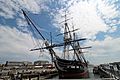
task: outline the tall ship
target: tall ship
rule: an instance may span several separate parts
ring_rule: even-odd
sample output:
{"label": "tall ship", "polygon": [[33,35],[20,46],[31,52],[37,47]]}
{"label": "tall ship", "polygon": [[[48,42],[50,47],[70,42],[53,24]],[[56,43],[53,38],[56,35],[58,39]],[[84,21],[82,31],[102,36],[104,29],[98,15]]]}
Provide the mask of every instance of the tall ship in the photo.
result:
{"label": "tall ship", "polygon": [[[41,37],[45,43],[44,42],[45,46],[46,47],[41,47],[29,50],[32,51],[44,49],[47,49],[48,50],[52,60],[57,70],[58,70],[59,78],[64,79],[76,79],[85,78],[89,78],[88,63],[85,58],[82,49],[91,48],[91,46],[87,47],[82,47],[80,46],[80,42],[78,41],[82,41],[87,39],[86,38],[78,39],[76,33],[77,29],[70,30],[67,22],[66,16],[65,14],[64,28],[64,32],[62,33],[63,35],[63,43],[56,44],[52,44],[52,40],[51,42],[48,42],[48,41],[43,35],[38,28],[30,18],[27,13],[23,10],[22,11],[27,22],[29,26],[32,26],[38,33]],[[55,52],[54,48],[56,47],[60,47],[63,46],[63,57],[58,56],[58,54],[59,53]],[[60,35],[62,34],[57,34]],[[72,55],[72,59],[71,57]]]}

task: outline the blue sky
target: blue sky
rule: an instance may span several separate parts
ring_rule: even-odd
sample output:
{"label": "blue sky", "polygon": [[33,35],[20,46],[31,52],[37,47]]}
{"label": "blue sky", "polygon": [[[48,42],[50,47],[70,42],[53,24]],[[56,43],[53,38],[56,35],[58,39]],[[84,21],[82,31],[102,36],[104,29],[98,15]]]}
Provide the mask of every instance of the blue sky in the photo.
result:
{"label": "blue sky", "polygon": [[[69,14],[67,17],[69,18],[73,17],[74,18],[68,21],[71,31],[72,29],[72,22],[74,26],[74,27],[80,29],[78,32],[78,37],[86,37],[89,39],[81,46],[85,46],[90,45],[94,47],[91,49],[87,49],[88,53],[85,53],[86,59],[91,62],[89,63],[95,64],[112,62],[116,61],[120,61],[119,57],[120,57],[119,53],[120,51],[120,22],[120,0],[0,0],[0,63],[3,63],[7,60],[17,60],[24,61],[26,60],[33,61],[41,59],[50,59],[48,55],[50,54],[46,53],[45,54],[45,55],[40,54],[44,57],[38,56],[40,55],[39,51],[31,52],[28,50],[37,46],[34,44],[31,38],[31,37],[35,36],[32,34],[31,36],[28,32],[28,27],[24,17],[20,9],[24,9],[29,15],[32,19],[39,27],[38,27],[47,39],[49,39],[49,33],[52,32],[54,40],[54,43],[62,41],[62,36],[58,37],[55,36],[59,33],[63,31],[63,27],[62,29],[63,24],[58,24],[65,19],[61,16],[63,16],[66,10]],[[38,40],[42,43],[41,38],[36,38],[36,37],[33,39]],[[62,52],[58,50],[55,52],[59,53]]]}

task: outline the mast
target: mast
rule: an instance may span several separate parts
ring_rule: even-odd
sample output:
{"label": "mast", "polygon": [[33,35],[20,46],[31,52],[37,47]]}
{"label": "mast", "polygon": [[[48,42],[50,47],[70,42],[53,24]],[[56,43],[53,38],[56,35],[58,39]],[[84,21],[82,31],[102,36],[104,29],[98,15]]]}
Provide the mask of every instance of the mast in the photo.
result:
{"label": "mast", "polygon": [[[33,26],[36,31],[38,32],[41,37],[45,42],[45,46],[48,47],[49,45],[48,41],[47,40],[41,33],[38,29],[37,27],[29,17],[23,9],[22,10],[23,14],[29,26]],[[55,56],[57,56],[53,49],[52,48],[48,48],[49,51],[53,62],[53,56],[57,57]],[[52,44],[52,43],[51,42],[51,44]]]}
{"label": "mast", "polygon": [[[65,20],[62,22],[66,22],[64,24],[64,60],[66,55],[68,56],[68,60],[69,58],[69,46],[71,45],[74,51],[74,53],[79,61],[81,61],[81,59],[79,57],[78,51],[76,51],[74,43],[75,40],[74,39],[76,38],[72,39],[72,37],[71,32],[68,26],[68,25],[67,21],[71,19],[67,19],[67,16],[65,11]],[[69,41],[73,40],[73,41],[73,45],[72,42]],[[75,31],[74,29],[73,32]],[[73,36],[75,37],[75,35]],[[69,42],[70,42],[70,43],[69,44]]]}
{"label": "mast", "polygon": [[[75,32],[73,32],[73,40],[75,40]],[[75,60],[75,49],[74,51],[73,57]],[[74,25],[72,23],[72,27],[74,31]],[[73,45],[74,46],[75,46],[74,42]]]}
{"label": "mast", "polygon": [[69,46],[71,45],[68,45],[68,43],[71,39],[72,41],[72,39],[69,29],[67,22],[67,20],[70,20],[68,19],[67,19],[67,15],[65,10],[65,20],[64,23],[65,21],[64,26],[64,34],[65,32],[64,37],[64,60],[67,56],[68,61],[69,59]]}

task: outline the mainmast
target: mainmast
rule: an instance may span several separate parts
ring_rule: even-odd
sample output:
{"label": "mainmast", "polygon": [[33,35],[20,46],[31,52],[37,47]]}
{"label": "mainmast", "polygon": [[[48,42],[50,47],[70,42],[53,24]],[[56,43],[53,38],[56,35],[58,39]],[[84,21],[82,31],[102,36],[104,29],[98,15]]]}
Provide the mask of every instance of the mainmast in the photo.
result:
{"label": "mainmast", "polygon": [[[67,57],[68,60],[70,56],[69,55],[69,50],[70,52],[69,47],[71,46],[73,48],[74,52],[73,56],[74,54],[74,58],[76,56],[79,61],[80,61],[84,60],[86,62],[83,55],[82,57],[81,55],[81,58],[80,56],[82,53],[81,49],[83,48],[80,47],[79,43],[80,42],[75,40],[77,40],[76,36],[75,31],[79,29],[74,30],[74,24],[73,26],[72,24],[73,30],[71,31],[70,31],[67,21],[71,19],[67,19],[67,15],[65,11],[65,17],[64,15],[65,19],[63,22],[64,22],[64,34],[63,32],[64,36],[64,59]],[[83,49],[87,48],[92,48],[90,47],[84,47]],[[70,33],[73,32],[73,35]],[[72,41],[74,42],[69,42]],[[82,58],[83,58],[83,59],[82,60]]]}
{"label": "mainmast", "polygon": [[[65,17],[64,15],[65,19],[63,22],[64,22],[64,59],[67,57],[68,60],[70,56],[69,55],[69,48],[71,45],[74,51],[74,55],[76,55],[78,60],[80,60],[81,61],[79,57],[79,55],[77,51],[76,52],[74,45],[75,47],[74,42],[74,40],[76,43],[75,38],[75,32],[73,36],[74,38],[73,40],[72,37],[71,32],[73,32],[77,30],[78,30],[78,29],[70,31],[70,29],[69,29],[67,21],[71,19],[67,19],[67,15],[65,11]],[[69,42],[72,40],[73,42]]]}
{"label": "mainmast", "polygon": [[71,45],[68,45],[68,43],[71,39],[72,41],[72,39],[71,35],[69,31],[70,31],[68,26],[67,21],[68,20],[70,19],[67,19],[67,16],[66,11],[65,13],[65,18],[64,29],[64,33],[67,33],[65,34],[64,35],[64,60],[67,56],[67,59],[69,59],[69,46]]}

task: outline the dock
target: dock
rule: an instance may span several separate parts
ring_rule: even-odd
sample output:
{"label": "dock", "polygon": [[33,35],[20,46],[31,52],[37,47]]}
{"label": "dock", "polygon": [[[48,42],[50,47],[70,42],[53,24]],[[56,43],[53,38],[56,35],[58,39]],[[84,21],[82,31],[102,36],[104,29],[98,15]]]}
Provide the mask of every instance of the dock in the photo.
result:
{"label": "dock", "polygon": [[[15,66],[7,65],[8,66],[4,65],[0,65],[0,80],[34,80],[49,79],[59,79],[58,73],[55,67],[43,67],[39,65],[35,65],[34,64],[30,65],[15,65],[17,66],[13,65]],[[110,80],[108,79],[113,80],[119,80],[120,78],[120,70],[119,63],[110,63],[108,64],[101,64],[97,66],[89,66],[89,78],[86,80],[94,80],[98,79],[101,80],[105,79]]]}
{"label": "dock", "polygon": [[[33,65],[35,64],[27,65],[17,65],[19,64],[16,65],[12,63],[12,65],[6,65],[4,64],[0,66],[0,80],[31,80],[36,79],[34,80],[48,79],[53,77],[57,75],[58,75],[58,73],[56,69],[54,68],[56,67],[54,67],[49,64],[44,64],[44,66],[42,65]],[[16,62],[20,64],[22,63],[18,62]],[[16,63],[15,61],[14,63]]]}
{"label": "dock", "polygon": [[[93,71],[95,71],[94,74],[96,74],[100,76],[100,78],[104,78],[104,79],[114,79],[114,80],[117,80],[120,79],[120,66],[119,66],[120,64],[115,62],[114,63],[108,63],[108,64],[101,64],[99,66],[97,66],[97,69],[94,70],[93,68]],[[97,73],[96,72],[97,72]]]}
{"label": "dock", "polygon": [[21,69],[17,69],[13,68],[15,69],[5,69],[1,70],[0,75],[0,80],[18,80],[29,79],[30,80],[34,78],[37,80],[42,79],[48,79],[56,75],[58,75],[57,70],[55,69],[43,69],[45,68],[41,69],[42,68],[34,69],[26,69],[28,70],[24,69],[25,70]]}

